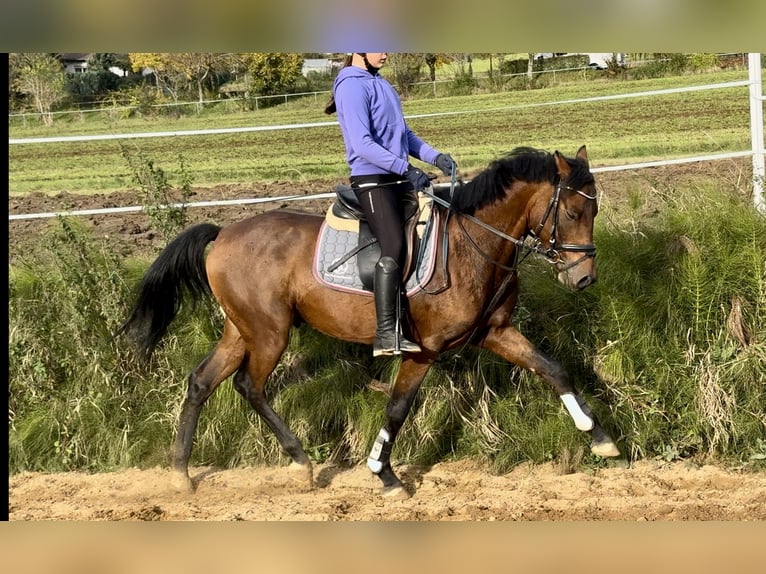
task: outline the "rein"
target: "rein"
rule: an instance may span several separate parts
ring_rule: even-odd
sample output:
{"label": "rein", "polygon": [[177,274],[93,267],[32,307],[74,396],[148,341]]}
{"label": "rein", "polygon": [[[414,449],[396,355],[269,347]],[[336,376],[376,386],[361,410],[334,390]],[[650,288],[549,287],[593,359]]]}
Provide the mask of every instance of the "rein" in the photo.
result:
{"label": "rein", "polygon": [[[503,292],[511,275],[516,272],[519,263],[532,253],[539,255],[551,265],[562,264],[561,252],[583,253],[581,257],[563,267],[559,271],[565,271],[574,267],[586,258],[596,256],[596,247],[592,244],[557,244],[558,212],[562,189],[571,191],[589,200],[596,200],[597,198],[571,186],[563,185],[561,181],[557,183],[548,206],[535,231],[529,230],[520,238],[514,237],[486,223],[473,215],[456,212],[452,207],[452,201],[457,183],[457,173],[453,166],[449,193],[450,201],[446,201],[427,189],[419,191],[447,210],[447,217],[443,229],[443,266],[445,274],[445,284],[429,294],[435,294],[449,288],[449,279],[446,272],[449,245],[447,231],[447,224],[450,216],[454,213],[458,218],[459,227],[472,246],[482,258],[509,274],[504,280],[498,293]],[[524,251],[524,255],[520,258],[517,250],[512,265],[505,265],[484,252],[467,231],[463,223],[464,218],[504,240],[512,243]],[[553,217],[548,247],[543,247],[539,234],[550,216]],[[409,181],[405,179],[381,184],[377,183],[360,184],[357,188],[397,185]]]}
{"label": "rein", "polygon": [[[561,271],[567,270],[577,265],[585,258],[595,256],[596,248],[593,244],[578,245],[574,244],[557,244],[556,230],[558,226],[558,209],[562,189],[574,192],[589,200],[596,200],[597,196],[592,196],[570,186],[564,186],[559,180],[548,206],[535,232],[530,230],[520,238],[515,238],[469,214],[461,213],[454,211],[450,201],[445,201],[426,189],[419,191],[447,210],[447,217],[454,213],[459,217],[458,221],[461,229],[479,255],[497,267],[510,272],[515,270],[519,261],[514,262],[513,266],[508,266],[494,260],[481,249],[466,231],[461,219],[466,219],[497,236],[526,250],[528,254],[533,252],[541,256],[549,263],[554,265],[561,263],[560,252],[579,252],[584,253],[582,257],[564,267]],[[548,248],[544,248],[538,234],[543,229],[548,218],[553,214],[553,219]],[[370,183],[353,186],[357,189],[362,189],[366,187],[379,187],[397,185],[409,182],[405,179],[384,183]],[[455,188],[457,183],[456,171],[453,167],[451,176],[450,189],[450,200],[454,195]],[[446,263],[446,249],[448,244],[446,240],[446,220],[445,222],[444,241],[445,255],[444,259]],[[526,239],[530,237],[534,239],[531,245]]]}
{"label": "rein", "polygon": [[[578,252],[584,252],[583,257],[568,265],[562,271],[573,267],[586,257],[595,255],[596,247],[591,244],[584,245],[568,244],[556,245],[556,229],[558,225],[558,208],[562,188],[573,191],[586,198],[592,200],[597,198],[574,188],[559,183],[538,226],[537,232],[529,231],[520,238],[514,237],[488,224],[474,216],[469,214],[455,212],[452,208],[451,202],[445,201],[429,191],[421,190],[424,194],[443,207],[447,209],[449,213],[454,213],[459,217],[458,222],[462,231],[476,251],[486,260],[498,267],[509,272],[515,270],[518,262],[514,262],[514,266],[508,266],[494,260],[482,250],[470,236],[462,223],[462,219],[466,219],[488,231],[504,240],[508,241],[527,251],[527,255],[533,252],[543,257],[548,263],[557,264],[561,262],[560,253],[565,251]],[[553,212],[553,219],[550,241],[550,247],[544,248],[538,234],[543,228],[548,218]],[[453,196],[455,185],[454,174],[450,189],[450,199]],[[526,239],[531,236],[535,241],[531,244]]]}
{"label": "rein", "polygon": [[[559,181],[543,216],[535,232],[530,230],[520,238],[514,237],[469,214],[455,212],[451,204],[456,184],[456,174],[453,168],[450,189],[450,201],[445,201],[431,192],[424,190],[422,192],[447,210],[448,218],[451,213],[457,214],[459,227],[477,253],[488,262],[507,272],[492,298],[485,308],[481,318],[467,339],[463,347],[471,342],[479,330],[505,296],[506,291],[517,272],[518,265],[532,252],[541,256],[552,265],[561,264],[561,253],[566,251],[583,253],[582,257],[565,266],[561,271],[565,271],[574,267],[586,258],[595,256],[596,249],[593,244],[578,245],[574,244],[563,244],[557,245],[556,230],[558,226],[558,210],[562,188],[576,193],[590,200],[595,200],[597,196],[592,196],[570,186],[565,186]],[[497,261],[482,250],[469,234],[463,224],[463,219],[467,219],[498,237],[515,245],[521,249],[514,252],[514,261],[510,266]],[[548,248],[544,248],[539,234],[551,214],[553,214],[552,225]],[[447,256],[447,223],[445,220],[444,231],[444,252],[443,263],[446,278]],[[530,237],[534,239],[532,245],[526,240]],[[518,257],[521,250],[525,252],[523,256]]]}

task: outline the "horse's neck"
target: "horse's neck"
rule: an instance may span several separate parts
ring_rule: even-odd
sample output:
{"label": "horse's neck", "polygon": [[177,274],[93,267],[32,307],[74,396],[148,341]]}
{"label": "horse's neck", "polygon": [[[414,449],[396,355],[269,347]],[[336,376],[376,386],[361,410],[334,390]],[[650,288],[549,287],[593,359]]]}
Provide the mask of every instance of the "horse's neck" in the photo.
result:
{"label": "horse's neck", "polygon": [[[474,216],[486,224],[511,237],[521,240],[527,232],[531,224],[529,220],[530,205],[540,194],[545,192],[544,186],[522,182],[514,182],[511,187],[506,190],[505,198],[490,205],[483,207],[475,212]],[[487,243],[497,243],[499,249],[503,249],[503,244],[513,243],[491,233]]]}
{"label": "horse's neck", "polygon": [[516,206],[512,207],[501,203],[490,207],[485,212],[477,213],[477,217],[481,219],[490,225],[506,234],[516,238],[521,239],[527,231],[529,227],[527,202],[521,202]]}
{"label": "horse's neck", "polygon": [[473,217],[497,231],[498,233],[485,229],[478,223],[463,218],[462,225],[454,225],[453,238],[466,245],[466,250],[472,257],[490,260],[495,264],[488,266],[481,266],[476,269],[484,269],[479,275],[485,275],[492,282],[490,277],[505,276],[509,268],[514,267],[515,250],[519,248],[519,242],[523,241],[532,226],[536,226],[537,222],[530,220],[531,213],[539,211],[539,205],[548,201],[553,188],[550,184],[530,183],[517,181],[507,190],[504,198],[475,211]]}

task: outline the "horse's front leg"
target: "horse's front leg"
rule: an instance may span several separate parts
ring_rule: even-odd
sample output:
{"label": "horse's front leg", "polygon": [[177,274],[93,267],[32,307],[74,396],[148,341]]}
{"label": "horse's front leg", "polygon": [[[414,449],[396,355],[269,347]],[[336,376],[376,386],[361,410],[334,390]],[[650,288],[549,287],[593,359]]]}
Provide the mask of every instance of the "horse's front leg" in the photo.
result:
{"label": "horse's front leg", "polygon": [[368,466],[372,472],[378,476],[383,483],[383,496],[396,499],[402,499],[410,496],[397,476],[391,468],[390,455],[397,435],[409,413],[419,388],[431,364],[431,360],[425,360],[408,357],[402,360],[386,411],[387,421],[381,429],[368,457]]}
{"label": "horse's front leg", "polygon": [[610,436],[601,426],[584,399],[571,385],[568,375],[560,365],[541,352],[513,326],[492,327],[480,345],[511,362],[539,375],[554,388],[579,430],[589,432],[592,440],[591,449],[593,453],[603,457],[615,457],[621,455],[619,450]]}

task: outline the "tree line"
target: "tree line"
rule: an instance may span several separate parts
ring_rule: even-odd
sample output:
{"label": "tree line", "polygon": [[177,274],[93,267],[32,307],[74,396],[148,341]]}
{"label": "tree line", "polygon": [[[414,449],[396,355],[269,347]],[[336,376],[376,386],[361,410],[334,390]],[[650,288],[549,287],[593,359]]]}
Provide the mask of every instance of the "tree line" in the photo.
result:
{"label": "tree line", "polygon": [[[10,53],[9,58],[9,111],[33,110],[40,115],[45,125],[53,124],[52,111],[86,105],[111,105],[141,101],[196,101],[201,104],[206,99],[235,94],[246,102],[252,97],[304,91],[323,91],[328,89],[344,55],[284,53],[93,53],[88,56],[87,68],[80,73],[67,73],[61,53]],[[424,79],[435,81],[437,68],[451,64],[456,77],[471,77],[473,58],[489,59],[490,74],[501,70],[508,54],[400,53],[390,55],[387,73],[405,96],[413,84]],[[326,58],[334,64],[327,70],[303,74],[303,62],[309,58]]]}
{"label": "tree line", "polygon": [[241,82],[245,93],[268,94],[292,90],[301,74],[304,55],[283,53],[218,54],[214,53],[95,53],[89,55],[86,69],[80,73],[67,73],[61,53],[10,53],[9,58],[9,110],[34,110],[39,113],[47,126],[53,123],[52,112],[57,109],[65,109],[84,104],[108,104],[123,103],[138,99],[142,90],[153,89],[162,99],[177,102],[190,97],[201,102],[207,97],[218,94],[221,87],[230,82]]}
{"label": "tree line", "polygon": [[[35,111],[46,125],[53,124],[53,111],[100,107],[135,106],[147,111],[156,104],[196,101],[201,109],[204,100],[235,96],[247,110],[257,108],[256,97],[304,92],[329,91],[336,72],[343,59],[344,54],[274,53],[94,53],[88,55],[87,68],[80,73],[67,73],[61,53],[9,53],[9,111]],[[492,53],[391,53],[385,72],[404,98],[410,95],[420,81],[436,81],[438,68],[449,67],[446,75],[453,83],[453,95],[470,93],[478,86],[473,67],[476,60],[483,62],[482,76],[489,79],[489,89],[503,89],[509,75],[526,77],[520,85],[525,88],[535,87],[536,73],[548,69],[588,67],[588,56],[583,54],[547,55],[544,59],[533,53],[514,54]],[[654,75],[680,71],[692,64],[695,69],[720,64],[715,54],[653,54],[654,63],[644,68],[642,73]],[[304,60],[323,57],[333,64],[325,70],[303,73]],[[608,71],[613,77],[638,71],[633,68],[629,71],[615,61]]]}

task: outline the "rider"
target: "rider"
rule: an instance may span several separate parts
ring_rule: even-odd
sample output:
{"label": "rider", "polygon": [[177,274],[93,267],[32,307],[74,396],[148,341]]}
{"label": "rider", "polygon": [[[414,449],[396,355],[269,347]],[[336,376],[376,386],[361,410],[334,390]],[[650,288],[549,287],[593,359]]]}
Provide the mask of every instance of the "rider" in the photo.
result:
{"label": "rider", "polygon": [[399,96],[389,82],[378,73],[387,60],[387,53],[353,53],[348,55],[334,82],[332,96],[325,109],[326,114],[337,112],[346,150],[346,158],[351,171],[350,180],[374,235],[380,244],[381,255],[375,267],[373,287],[377,322],[373,356],[421,352],[420,346],[403,337],[400,318],[402,281],[401,272],[405,255],[402,198],[406,191],[423,189],[430,185],[429,177],[420,169],[411,165],[408,160],[409,156],[434,165],[447,175],[452,175],[458,167],[450,155],[441,153],[420,139],[407,125],[404,119]]}

